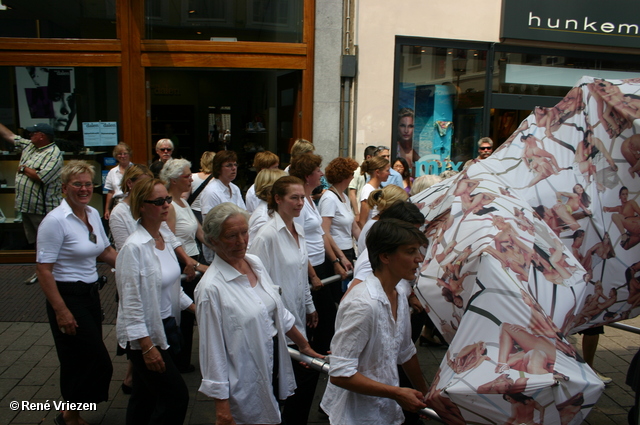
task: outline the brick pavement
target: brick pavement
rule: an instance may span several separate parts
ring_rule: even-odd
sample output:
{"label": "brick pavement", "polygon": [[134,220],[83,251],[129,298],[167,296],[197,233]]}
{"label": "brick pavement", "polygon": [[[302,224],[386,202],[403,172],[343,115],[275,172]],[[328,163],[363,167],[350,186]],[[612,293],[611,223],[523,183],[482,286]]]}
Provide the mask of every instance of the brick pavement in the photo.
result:
{"label": "brick pavement", "polygon": [[[3,295],[0,299],[0,424],[51,424],[56,413],[52,411],[13,411],[8,407],[11,401],[51,402],[55,400],[60,401],[59,386],[58,361],[44,310],[44,297],[37,285],[26,286],[21,283],[34,271],[34,265],[0,265],[0,286]],[[593,425],[627,425],[627,411],[633,405],[634,395],[624,383],[628,365],[640,345],[640,336],[608,327],[605,335],[601,337],[595,364],[599,372],[614,379],[583,424]],[[107,266],[101,265],[100,272],[109,276],[109,284],[101,293],[105,315],[104,333],[106,346],[110,350],[114,366],[114,373],[108,402],[99,404],[96,412],[86,412],[85,418],[92,424],[111,425],[123,424],[128,397],[119,390],[126,368],[126,359],[115,355],[116,342],[115,325],[116,304],[114,300],[115,287],[112,274]],[[186,423],[191,425],[212,424],[215,418],[214,402],[197,392],[200,378],[198,372],[183,375],[189,389],[191,398]],[[418,347],[418,356],[424,374],[430,381],[445,354],[445,348]],[[326,385],[326,375],[321,377],[309,423],[314,425],[329,423],[317,415],[317,405]],[[640,317],[624,322],[640,328]],[[580,337],[571,337],[572,342],[580,349]],[[198,359],[194,352],[193,363],[198,367]]]}

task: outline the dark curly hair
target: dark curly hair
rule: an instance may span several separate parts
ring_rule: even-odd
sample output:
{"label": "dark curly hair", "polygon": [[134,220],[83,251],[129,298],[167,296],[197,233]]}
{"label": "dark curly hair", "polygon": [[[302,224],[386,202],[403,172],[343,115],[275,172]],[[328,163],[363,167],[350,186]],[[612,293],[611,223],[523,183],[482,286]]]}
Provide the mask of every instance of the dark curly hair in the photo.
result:
{"label": "dark curly hair", "polygon": [[297,156],[293,158],[289,171],[289,175],[297,177],[306,183],[306,177],[310,176],[322,163],[322,157],[318,155],[311,153],[306,153]]}
{"label": "dark curly hair", "polygon": [[352,158],[347,158],[339,157],[334,159],[326,166],[325,171],[325,177],[329,184],[337,184],[352,176],[354,171],[358,168],[359,164]]}

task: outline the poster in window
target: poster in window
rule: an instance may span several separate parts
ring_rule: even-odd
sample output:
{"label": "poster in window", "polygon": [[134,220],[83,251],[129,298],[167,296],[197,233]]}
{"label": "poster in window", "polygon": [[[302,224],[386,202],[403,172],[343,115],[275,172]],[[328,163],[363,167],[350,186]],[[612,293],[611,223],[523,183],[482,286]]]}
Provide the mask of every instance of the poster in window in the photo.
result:
{"label": "poster in window", "polygon": [[76,107],[75,102],[75,87],[74,68],[66,67],[41,67],[32,66],[28,67],[16,67],[16,81],[19,112],[19,125],[23,128],[42,122],[48,122],[57,131],[77,131]]}

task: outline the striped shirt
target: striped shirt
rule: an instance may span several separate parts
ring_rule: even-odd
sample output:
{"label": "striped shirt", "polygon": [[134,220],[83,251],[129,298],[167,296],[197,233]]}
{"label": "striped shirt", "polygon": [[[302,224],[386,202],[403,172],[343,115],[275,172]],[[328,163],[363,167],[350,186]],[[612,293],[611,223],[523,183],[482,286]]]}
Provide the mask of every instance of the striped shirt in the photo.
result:
{"label": "striped shirt", "polygon": [[[18,170],[15,181],[15,209],[24,213],[39,214],[45,214],[60,205],[62,199],[60,174],[63,164],[63,157],[61,151],[54,143],[38,148],[27,139],[15,137],[15,147],[22,148],[22,153]],[[34,181],[24,174],[19,172],[21,165],[36,170],[41,182]]]}

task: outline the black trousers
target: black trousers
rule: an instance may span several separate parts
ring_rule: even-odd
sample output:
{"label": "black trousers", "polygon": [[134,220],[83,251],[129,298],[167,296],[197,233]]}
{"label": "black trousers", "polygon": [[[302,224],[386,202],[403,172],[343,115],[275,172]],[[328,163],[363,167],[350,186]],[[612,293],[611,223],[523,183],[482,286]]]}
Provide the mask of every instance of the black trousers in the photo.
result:
{"label": "black trousers", "polygon": [[165,350],[159,350],[165,363],[166,369],[163,373],[151,371],[146,367],[141,350],[129,350],[129,357],[133,365],[133,390],[128,403],[126,418],[126,425],[139,425],[143,424],[156,425],[179,425],[183,424],[187,411],[189,396],[187,387],[170,354]]}
{"label": "black trousers", "polygon": [[[181,350],[176,357],[176,365],[180,371],[186,371],[191,364],[191,360],[193,344],[193,335],[195,320],[195,315],[187,310],[181,311],[180,328],[182,335],[182,341]],[[191,282],[184,281],[180,282],[186,295],[187,295],[194,301],[194,290],[201,278],[202,277],[195,277]],[[179,263],[182,271],[185,266],[183,263]]]}
{"label": "black trousers", "polygon": [[296,361],[292,359],[292,363],[297,387],[294,394],[284,401],[284,409],[282,415],[282,425],[306,425],[314,398],[315,392],[319,377],[319,372],[312,369],[308,369],[302,366]]}
{"label": "black trousers", "polygon": [[[330,343],[335,331],[335,322],[337,314],[337,309],[330,286],[325,286],[317,291],[311,290],[312,297],[318,316],[318,324],[316,328],[311,328],[307,327],[307,334],[311,347],[320,354],[326,354],[330,349]],[[320,279],[324,279],[333,275],[333,267],[329,261],[324,261],[326,262],[313,268]]]}
{"label": "black trousers", "polygon": [[[75,336],[64,334],[60,331],[53,308],[47,301],[46,305],[47,313],[60,364],[60,381],[61,393],[65,401],[81,403],[108,401],[109,386],[113,371],[111,360],[102,338],[102,313],[99,294],[97,290],[81,294],[68,294],[58,285],[62,297],[67,307],[73,315],[78,325]],[[73,285],[89,285],[82,283],[73,283]]]}

